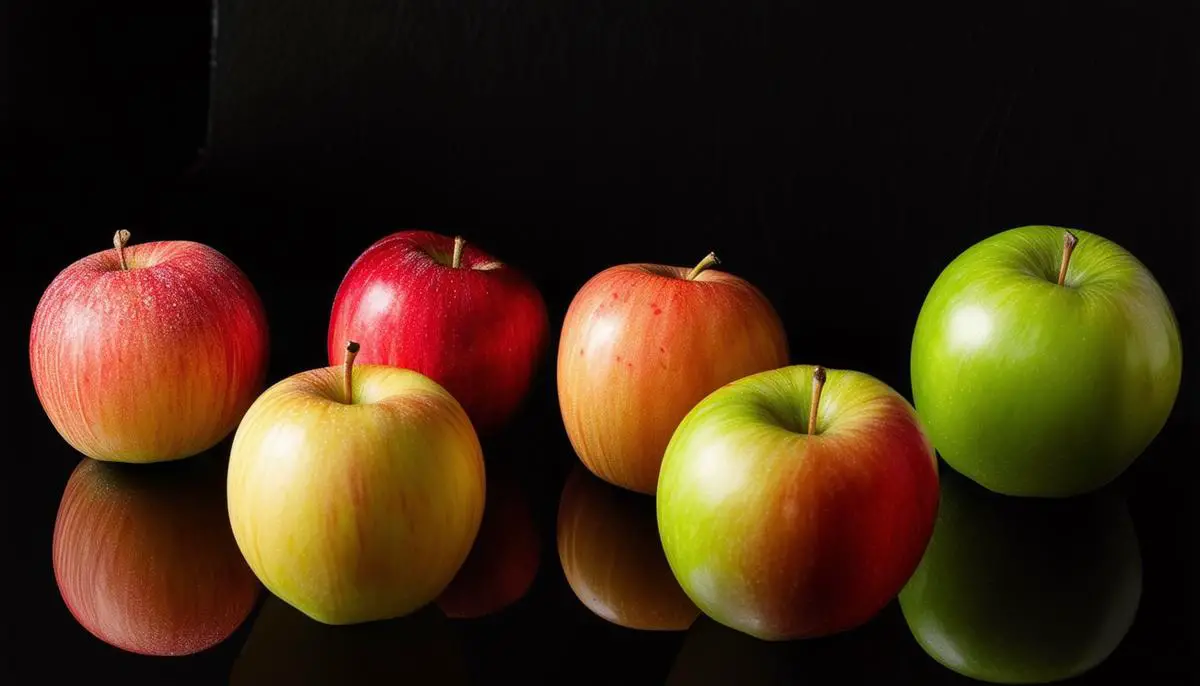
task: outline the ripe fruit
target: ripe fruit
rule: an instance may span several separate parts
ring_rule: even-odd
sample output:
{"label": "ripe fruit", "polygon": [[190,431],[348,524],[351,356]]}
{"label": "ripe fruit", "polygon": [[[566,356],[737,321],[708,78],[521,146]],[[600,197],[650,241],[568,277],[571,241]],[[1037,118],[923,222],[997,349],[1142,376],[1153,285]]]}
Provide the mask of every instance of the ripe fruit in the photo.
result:
{"label": "ripe fruit", "polygon": [[414,371],[367,364],[352,370],[357,344],[350,343],[343,369],[326,368],[300,373],[271,386],[248,410],[234,437],[228,475],[229,515],[239,547],[257,576],[274,594],[316,620],[330,624],[350,624],[406,615],[434,600],[450,582],[466,558],[479,528],[485,501],[485,476],[480,444],[463,409],[445,389]]}
{"label": "ripe fruit", "polygon": [[1006,495],[1056,497],[1072,496],[1102,487],[1124,471],[1159,433],[1171,411],[1180,385],[1182,357],[1179,329],[1167,298],[1147,268],[1123,248],[1097,235],[1046,226],[1029,226],[1006,231],[976,244],[953,261],[936,280],[922,308],[913,337],[911,368],[915,405],[939,454],[950,466],[989,489]]}
{"label": "ripe fruit", "polygon": [[69,478],[58,511],[53,540],[53,568],[60,593],[75,619],[94,636],[123,650],[146,655],[185,655],[202,651],[227,639],[250,613],[261,587],[238,551],[227,521],[223,485],[224,461],[214,462],[209,454],[184,464],[138,467],[83,459]]}
{"label": "ripe fruit", "polygon": [[389,365],[418,371],[444,387],[461,403],[479,434],[492,433],[508,421],[527,393],[545,349],[548,323],[545,305],[538,288],[517,269],[462,241],[426,231],[404,231],[387,236],[369,247],[350,268],[338,289],[329,326],[328,347],[330,365],[340,362],[344,343],[348,338],[361,342],[360,363]]}
{"label": "ripe fruit", "polygon": [[708,268],[717,261],[711,254],[693,269],[647,264],[634,264],[612,267],[591,278],[575,296],[565,317],[558,353],[557,378],[560,407],[568,436],[580,460],[595,474],[613,484],[647,494],[654,494],[665,447],[679,422],[692,407],[714,389],[749,374],[784,366],[788,358],[786,335],[777,314],[761,292],[742,278]]}
{"label": "ripe fruit", "polygon": [[955,473],[945,475],[941,508],[931,542],[923,560],[898,598],[908,625],[921,647],[941,664],[970,678],[997,683],[1043,683],[1066,679],[1090,670],[1109,656],[1129,631],[1137,612],[1142,586],[1142,565],[1135,529],[1123,500],[1111,491],[1053,501],[1006,498],[989,492]]}
{"label": "ripe fruit", "polygon": [[246,276],[224,256],[206,245],[184,241],[155,242],[126,247],[129,231],[119,231],[114,240],[115,248],[84,257],[63,270],[45,291],[35,312],[30,337],[30,363],[33,382],[42,407],[61,436],[80,453],[99,460],[143,463],[185,458],[207,450],[229,434],[261,388],[265,377],[268,352],[267,322],[260,300]]}
{"label": "ripe fruit", "polygon": [[855,628],[870,619],[894,597],[919,562],[932,530],[938,502],[938,478],[934,454],[910,405],[886,384],[859,372],[795,366],[749,376],[713,392],[689,413],[674,434],[665,456],[657,494],[658,527],[667,558],[678,582],[704,613],[727,626],[769,641],[819,636]]}
{"label": "ripe fruit", "polygon": [[583,604],[595,614],[617,625],[642,630],[682,631],[688,628],[699,613],[672,575],[659,541],[652,498],[615,488],[579,467],[569,477],[562,493],[558,517],[558,552],[565,575],[572,589]]}

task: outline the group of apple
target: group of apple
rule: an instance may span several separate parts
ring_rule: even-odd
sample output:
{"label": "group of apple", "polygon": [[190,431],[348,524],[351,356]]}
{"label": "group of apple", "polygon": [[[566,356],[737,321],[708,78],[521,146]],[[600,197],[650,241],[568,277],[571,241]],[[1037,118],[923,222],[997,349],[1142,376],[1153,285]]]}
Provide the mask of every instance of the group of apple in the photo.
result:
{"label": "group of apple", "polygon": [[[1182,353],[1178,325],[1165,295],[1147,268],[1121,247],[1093,233],[1030,225],[991,236],[958,256],[935,281],[916,322],[910,361],[914,403],[868,373],[792,364],[783,322],[765,295],[750,282],[721,270],[712,253],[692,268],[632,263],[608,268],[584,283],[565,314],[557,350],[557,395],[567,436],[583,466],[612,485],[655,496],[658,533],[673,576],[696,607],[720,623],[764,639],[790,639],[830,634],[862,625],[897,595],[923,558],[939,511],[938,451],[949,466],[994,492],[1016,496],[1065,497],[1097,490],[1124,471],[1164,426],[1179,389]],[[459,238],[407,230],[378,240],[352,264],[335,296],[327,341],[329,367],[302,372],[262,390],[268,359],[267,315],[250,281],[231,261],[205,244],[177,241],[127,245],[128,232],[118,232],[112,248],[79,260],[57,275],[36,309],[30,341],[31,376],[45,412],[68,444],[95,460],[140,463],[176,460],[201,453],[234,432],[226,482],[228,516],[237,546],[258,579],[277,596],[319,622],[343,625],[409,614],[439,597],[463,565],[479,531],[485,505],[485,462],[480,438],[508,423],[529,392],[547,345],[549,322],[542,296],[524,274]]]}

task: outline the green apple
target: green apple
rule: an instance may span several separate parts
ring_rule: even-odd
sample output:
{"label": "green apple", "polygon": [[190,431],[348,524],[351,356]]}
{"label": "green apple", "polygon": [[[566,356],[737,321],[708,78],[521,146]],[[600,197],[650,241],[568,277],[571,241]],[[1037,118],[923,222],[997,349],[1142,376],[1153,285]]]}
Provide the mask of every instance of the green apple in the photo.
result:
{"label": "green apple", "polygon": [[1122,473],[1162,429],[1174,404],[1181,380],[1182,353],[1179,327],[1166,296],[1147,268],[1125,249],[1095,234],[1047,226],[1026,226],[995,235],[966,250],[943,271],[928,294],[917,321],[911,351],[911,376],[915,405],[937,451],[950,466],[989,489],[1006,495],[1064,497],[1098,489]]}
{"label": "green apple", "polygon": [[657,525],[671,571],[690,598],[706,615],[727,626],[764,640],[784,640],[833,634],[862,625],[893,599],[921,559],[935,520],[939,489],[935,456],[910,403],[881,381],[862,373],[799,365],[751,375],[714,391],[688,413],[671,438],[663,462],[657,489]]}
{"label": "green apple", "polygon": [[1076,676],[1096,666],[1111,654],[1130,629],[1138,608],[1142,585],[1142,564],[1134,526],[1122,498],[1108,489],[1076,498],[1057,500],[1011,498],[988,492],[958,474],[943,475],[942,501],[934,534],[924,558],[898,598],[905,618],[920,646],[941,664],[971,678],[996,683],[1044,683]]}
{"label": "green apple", "polygon": [[485,497],[485,474],[480,443],[462,406],[443,387],[415,371],[367,364],[351,370],[356,345],[350,345],[343,370],[332,367],[303,372],[275,384],[252,404],[235,433],[227,478],[228,511],[236,542],[253,571],[272,593],[310,617],[326,624],[353,624],[408,615],[435,599],[450,583],[468,555],[480,527]]}

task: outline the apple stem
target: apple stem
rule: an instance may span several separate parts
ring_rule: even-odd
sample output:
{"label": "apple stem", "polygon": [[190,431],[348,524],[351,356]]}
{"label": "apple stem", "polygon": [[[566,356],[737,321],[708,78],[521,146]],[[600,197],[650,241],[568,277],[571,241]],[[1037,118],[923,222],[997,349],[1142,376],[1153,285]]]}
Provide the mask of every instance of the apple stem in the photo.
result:
{"label": "apple stem", "polygon": [[1071,256],[1078,241],[1077,237],[1070,231],[1065,231],[1063,241],[1063,250],[1059,273],[1057,279],[1057,283],[1060,287],[1065,284],[1065,280]]}
{"label": "apple stem", "polygon": [[716,256],[714,252],[710,252],[687,274],[686,279],[690,281],[693,280],[701,273],[714,265],[719,264],[719,260]]}
{"label": "apple stem", "polygon": [[113,244],[118,256],[121,270],[128,270],[124,253],[124,249],[131,235],[128,230],[122,229],[114,233]]}
{"label": "apple stem", "polygon": [[343,366],[343,380],[344,392],[346,404],[353,405],[352,369],[354,360],[360,348],[359,344],[354,341],[348,341]]}
{"label": "apple stem", "polygon": [[451,267],[457,269],[461,267],[461,262],[465,241],[461,236],[456,236],[454,239],[454,246]]}
{"label": "apple stem", "polygon": [[810,408],[807,427],[809,435],[817,435],[816,429],[820,397],[826,380],[826,370],[820,366],[815,366],[813,372],[813,383],[810,404]]}

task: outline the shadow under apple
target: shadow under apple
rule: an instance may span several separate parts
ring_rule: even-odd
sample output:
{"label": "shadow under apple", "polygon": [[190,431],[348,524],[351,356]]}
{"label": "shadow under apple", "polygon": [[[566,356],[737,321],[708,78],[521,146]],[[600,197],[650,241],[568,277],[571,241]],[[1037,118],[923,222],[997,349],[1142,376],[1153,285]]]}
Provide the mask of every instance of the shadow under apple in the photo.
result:
{"label": "shadow under apple", "polygon": [[1120,644],[1134,621],[1142,589],[1142,564],[1136,533],[1123,497],[1112,488],[1085,496],[1056,500],[1011,498],[991,493],[949,469],[943,469],[940,511],[935,531],[923,559],[899,597],[904,616],[915,639],[928,654],[949,669],[975,679],[997,683],[1046,683],[1079,675],[1102,663]]}
{"label": "shadow under apple", "polygon": [[318,623],[272,595],[263,604],[240,655],[234,663],[230,681],[231,686],[271,684],[305,685],[399,683],[422,684],[465,684],[469,679],[461,650],[449,622],[440,610],[432,603],[407,616],[395,619],[340,626]]}

